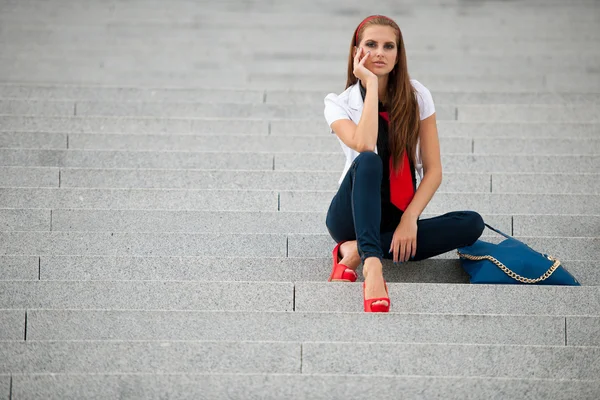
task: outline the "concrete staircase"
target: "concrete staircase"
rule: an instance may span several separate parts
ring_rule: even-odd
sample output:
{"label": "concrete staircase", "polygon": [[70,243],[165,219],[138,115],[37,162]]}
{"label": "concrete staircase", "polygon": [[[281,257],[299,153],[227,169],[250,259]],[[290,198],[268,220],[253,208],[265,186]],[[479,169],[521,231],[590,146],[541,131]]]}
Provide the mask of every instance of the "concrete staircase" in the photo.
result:
{"label": "concrete staircase", "polygon": [[[434,399],[600,399],[600,93],[600,2],[592,0],[503,2],[454,0],[379,1],[373,9],[363,1],[150,1],[0,0],[0,399],[354,399],[377,398]],[[397,19],[405,35],[411,75],[433,91],[445,171],[444,183],[424,214],[428,216],[461,209],[475,209],[491,224],[556,257],[582,282],[582,287],[471,286],[454,253],[400,267],[384,264],[394,311],[387,315],[363,314],[361,284],[327,283],[333,245],[323,221],[343,165],[343,154],[323,118],[323,96],[344,90],[347,49],[353,30],[363,17],[377,12]],[[485,240],[498,240],[486,230]]]}

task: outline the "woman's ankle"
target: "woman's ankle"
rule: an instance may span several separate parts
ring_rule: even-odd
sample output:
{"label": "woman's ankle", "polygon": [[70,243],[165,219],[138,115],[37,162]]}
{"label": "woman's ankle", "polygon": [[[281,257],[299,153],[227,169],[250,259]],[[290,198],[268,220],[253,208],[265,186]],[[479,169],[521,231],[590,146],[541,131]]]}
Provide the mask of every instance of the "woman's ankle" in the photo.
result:
{"label": "woman's ankle", "polygon": [[370,257],[365,259],[363,267],[363,275],[366,279],[369,274],[373,273],[377,275],[382,275],[383,269],[382,263],[380,259],[376,257]]}

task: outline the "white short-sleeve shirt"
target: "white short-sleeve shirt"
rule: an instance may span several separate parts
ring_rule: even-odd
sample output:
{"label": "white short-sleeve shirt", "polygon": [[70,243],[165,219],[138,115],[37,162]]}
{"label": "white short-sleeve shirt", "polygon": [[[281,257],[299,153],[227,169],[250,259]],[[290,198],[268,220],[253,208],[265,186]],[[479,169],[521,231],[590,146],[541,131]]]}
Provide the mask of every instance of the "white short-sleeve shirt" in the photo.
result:
{"label": "white short-sleeve shirt", "polygon": [[[360,91],[359,81],[338,95],[331,93],[326,96],[324,100],[325,107],[324,112],[325,118],[329,126],[334,122],[341,119],[346,119],[351,120],[358,125],[361,117],[364,104]],[[417,80],[411,79],[411,83],[416,90],[416,94],[419,108],[420,118],[422,120],[427,118],[435,112],[435,108],[432,96],[429,90]],[[346,161],[344,169],[338,183],[341,183],[352,163],[359,153],[349,147],[338,137],[340,143],[346,157]],[[418,183],[423,179],[423,169],[420,151],[419,142],[417,142],[416,154],[415,156],[416,164],[415,166]],[[330,133],[334,133],[332,129]]]}

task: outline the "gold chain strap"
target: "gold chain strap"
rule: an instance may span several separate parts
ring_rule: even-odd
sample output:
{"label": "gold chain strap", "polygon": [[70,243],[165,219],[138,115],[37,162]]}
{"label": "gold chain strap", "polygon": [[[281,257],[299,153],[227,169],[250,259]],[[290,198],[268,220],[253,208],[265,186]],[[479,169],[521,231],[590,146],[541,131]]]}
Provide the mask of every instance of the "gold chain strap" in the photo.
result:
{"label": "gold chain strap", "polygon": [[546,256],[549,260],[554,261],[553,265],[541,276],[539,278],[533,279],[523,277],[517,274],[508,268],[502,263],[493,257],[488,255],[484,256],[474,256],[466,254],[461,253],[457,251],[459,257],[465,258],[470,260],[477,261],[486,259],[492,262],[500,268],[504,272],[509,276],[514,279],[523,283],[536,283],[548,279],[555,271],[560,265],[560,261],[550,256]]}

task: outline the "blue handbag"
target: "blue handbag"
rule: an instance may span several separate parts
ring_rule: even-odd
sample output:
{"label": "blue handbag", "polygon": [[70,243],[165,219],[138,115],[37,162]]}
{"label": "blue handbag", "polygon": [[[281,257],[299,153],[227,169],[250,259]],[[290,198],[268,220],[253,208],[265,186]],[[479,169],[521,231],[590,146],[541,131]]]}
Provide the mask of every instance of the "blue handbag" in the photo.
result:
{"label": "blue handbag", "polygon": [[560,261],[550,256],[539,253],[520,241],[486,224],[488,228],[504,236],[507,239],[498,244],[477,240],[473,245],[457,249],[462,266],[471,277],[470,282],[481,284],[520,284],[569,285],[580,286],[579,282],[565,269],[561,266]]}

